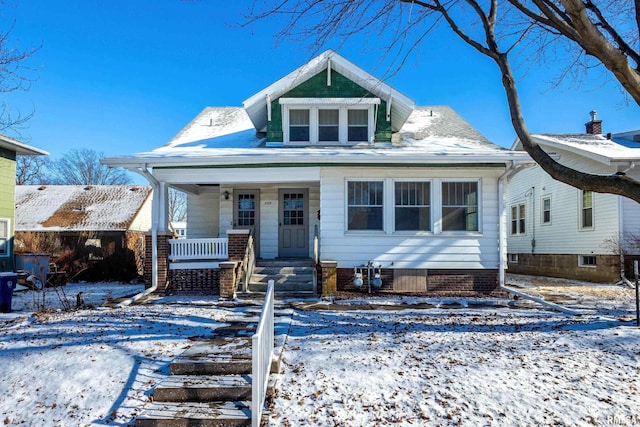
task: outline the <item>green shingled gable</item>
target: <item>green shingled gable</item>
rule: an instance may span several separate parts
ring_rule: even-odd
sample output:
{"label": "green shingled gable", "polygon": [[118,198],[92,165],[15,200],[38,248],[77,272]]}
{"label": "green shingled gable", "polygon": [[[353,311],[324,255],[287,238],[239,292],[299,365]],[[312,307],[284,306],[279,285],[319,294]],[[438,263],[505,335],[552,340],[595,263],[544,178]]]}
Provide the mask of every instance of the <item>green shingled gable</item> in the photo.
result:
{"label": "green shingled gable", "polygon": [[[331,86],[327,86],[327,70],[325,69],[285,94],[281,97],[290,98],[327,98],[331,97],[336,98],[376,98],[377,96],[368,91],[339,73],[332,70],[331,75]],[[267,124],[267,142],[283,142],[282,113],[278,98],[271,101],[271,120]],[[376,120],[375,142],[391,142],[391,122],[386,120],[386,101],[382,99],[378,109]]]}

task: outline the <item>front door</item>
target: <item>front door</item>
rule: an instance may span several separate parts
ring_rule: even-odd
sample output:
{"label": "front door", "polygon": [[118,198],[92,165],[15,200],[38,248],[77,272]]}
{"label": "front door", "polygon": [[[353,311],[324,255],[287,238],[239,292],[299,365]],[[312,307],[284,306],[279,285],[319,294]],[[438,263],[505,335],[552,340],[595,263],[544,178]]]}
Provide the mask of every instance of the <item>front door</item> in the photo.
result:
{"label": "front door", "polygon": [[259,190],[234,190],[234,212],[233,229],[248,229],[252,230],[254,239],[254,250],[257,257],[259,253]]}
{"label": "front door", "polygon": [[305,189],[281,189],[279,192],[279,257],[309,257],[308,218],[308,191]]}

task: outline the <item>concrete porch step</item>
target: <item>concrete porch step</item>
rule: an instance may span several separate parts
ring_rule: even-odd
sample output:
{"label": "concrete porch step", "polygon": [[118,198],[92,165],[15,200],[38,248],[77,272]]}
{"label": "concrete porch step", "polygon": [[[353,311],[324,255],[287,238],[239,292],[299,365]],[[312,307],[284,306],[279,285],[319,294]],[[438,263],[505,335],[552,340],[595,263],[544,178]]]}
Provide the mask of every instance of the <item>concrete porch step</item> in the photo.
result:
{"label": "concrete porch step", "polygon": [[171,362],[169,367],[171,375],[231,375],[250,374],[252,368],[251,355],[251,340],[250,336],[217,338],[196,343]]}
{"label": "concrete porch step", "polygon": [[201,402],[224,401],[242,401],[251,399],[251,377],[247,375],[200,376],[186,375],[172,375],[157,385],[153,392],[153,400],[156,402]]}
{"label": "concrete porch step", "polygon": [[170,402],[160,402],[147,405],[143,413],[136,418],[135,427],[195,427],[234,427],[249,426],[251,422],[250,402],[215,402],[211,403],[185,402],[178,403]]}
{"label": "concrete porch step", "polygon": [[[274,283],[274,291],[277,293],[283,293],[285,292],[290,294],[299,293],[315,293],[313,283],[296,283],[293,282],[289,283]],[[248,286],[248,291],[256,293],[265,293],[268,287],[268,283],[256,282],[251,281]]]}

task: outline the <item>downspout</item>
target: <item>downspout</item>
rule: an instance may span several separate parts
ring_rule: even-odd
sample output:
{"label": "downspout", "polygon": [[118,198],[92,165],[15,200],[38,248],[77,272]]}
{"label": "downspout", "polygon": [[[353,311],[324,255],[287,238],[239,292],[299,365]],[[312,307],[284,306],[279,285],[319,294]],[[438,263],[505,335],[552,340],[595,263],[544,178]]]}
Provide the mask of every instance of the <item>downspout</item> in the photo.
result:
{"label": "downspout", "polygon": [[510,177],[517,170],[515,161],[511,161],[504,172],[500,176],[498,179],[498,201],[499,223],[499,287],[503,290],[505,283],[505,268],[506,246],[506,240],[505,236],[506,232],[506,213],[504,210],[504,189],[505,183]]}
{"label": "downspout", "polygon": [[[152,263],[151,286],[143,291],[115,305],[116,308],[122,308],[129,305],[154,292],[158,286],[158,276],[157,247],[158,235],[157,230],[159,222],[160,207],[158,202],[152,204],[152,213],[154,214],[152,217],[151,233],[152,247]],[[149,170],[146,164],[142,164],[140,168],[137,168],[133,171],[140,174],[151,184],[154,197],[160,196],[160,184]]]}
{"label": "downspout", "polygon": [[618,248],[620,260],[620,280],[615,284],[620,284],[625,285],[631,288],[636,287],[633,283],[626,278],[625,265],[624,245],[623,212],[623,200],[622,196],[618,196]]}
{"label": "downspout", "polygon": [[511,176],[521,169],[528,165],[518,165],[515,161],[511,161],[511,163],[498,179],[498,200],[499,222],[499,288],[504,291],[522,298],[528,299],[560,312],[571,315],[580,315],[580,312],[546,301],[544,299],[532,296],[514,289],[510,288],[505,285],[505,277],[506,239],[506,213],[504,210],[504,188],[505,182],[509,180]]}

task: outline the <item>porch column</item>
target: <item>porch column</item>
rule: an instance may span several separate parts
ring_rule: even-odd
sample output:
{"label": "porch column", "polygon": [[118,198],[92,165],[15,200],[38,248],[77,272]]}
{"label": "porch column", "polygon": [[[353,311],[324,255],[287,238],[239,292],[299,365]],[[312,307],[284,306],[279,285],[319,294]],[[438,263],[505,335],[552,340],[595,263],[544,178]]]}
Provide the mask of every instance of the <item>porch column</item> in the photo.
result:
{"label": "porch column", "polygon": [[157,218],[158,219],[157,230],[160,232],[164,231],[169,230],[169,208],[168,185],[166,182],[163,181],[158,183],[159,184],[158,193],[158,204],[156,205],[159,211]]}
{"label": "porch column", "polygon": [[222,262],[219,264],[220,270],[219,277],[220,299],[231,299],[235,298],[236,269],[238,262],[227,261],[229,262]]}
{"label": "porch column", "polygon": [[335,295],[337,288],[337,261],[320,261],[321,275],[321,293],[323,297]]}
{"label": "porch column", "polygon": [[[169,240],[174,237],[169,232],[158,232],[157,239],[157,266],[158,292],[163,292],[168,284],[168,258],[170,254]],[[146,289],[152,286],[152,270],[153,266],[152,257],[152,237],[151,233],[145,233],[145,252],[144,271],[143,275]]]}

